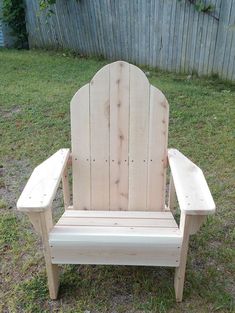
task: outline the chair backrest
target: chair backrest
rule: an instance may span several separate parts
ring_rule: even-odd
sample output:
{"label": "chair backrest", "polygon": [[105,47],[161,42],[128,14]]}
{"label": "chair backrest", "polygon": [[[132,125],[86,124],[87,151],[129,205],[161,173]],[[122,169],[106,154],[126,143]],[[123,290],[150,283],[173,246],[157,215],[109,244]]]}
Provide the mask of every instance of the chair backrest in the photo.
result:
{"label": "chair backrest", "polygon": [[73,181],[73,201],[74,209],[97,210],[124,210],[163,211],[165,204],[165,181],[167,161],[168,115],[169,110],[167,100],[161,91],[151,85],[143,72],[137,67],[126,62],[118,61],[107,65],[97,72],[90,83],[79,89],[72,99],[71,104],[72,159]]}

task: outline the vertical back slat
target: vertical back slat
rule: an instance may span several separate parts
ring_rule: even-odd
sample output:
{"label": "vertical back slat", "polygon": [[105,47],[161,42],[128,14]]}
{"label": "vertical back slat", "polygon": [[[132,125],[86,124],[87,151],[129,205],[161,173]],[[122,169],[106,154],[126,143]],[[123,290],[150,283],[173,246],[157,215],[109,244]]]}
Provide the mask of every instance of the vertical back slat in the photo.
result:
{"label": "vertical back slat", "polygon": [[115,62],[110,65],[110,142],[110,210],[128,210],[128,160],[129,126],[129,64],[125,62]]}
{"label": "vertical back slat", "polygon": [[81,210],[84,209],[90,209],[90,133],[89,126],[90,128],[89,113],[89,83],[79,90],[74,96],[71,101],[71,126],[72,148],[73,181],[73,206]]}
{"label": "vertical back slat", "polygon": [[165,97],[160,90],[152,86],[150,88],[150,110],[149,133],[149,144],[148,167],[148,177],[147,200],[147,210],[160,211],[164,209],[165,199],[165,178],[166,174],[167,154],[168,123],[168,110],[169,110],[167,101]]}
{"label": "vertical back slat", "polygon": [[133,65],[130,65],[130,110],[129,133],[129,210],[146,210],[146,202],[147,174],[148,146],[148,131],[149,109],[149,82],[141,70]]}
{"label": "vertical back slat", "polygon": [[105,210],[109,209],[109,147],[110,121],[109,86],[110,79],[109,78],[109,65],[107,65],[99,71],[94,77],[90,83],[90,137],[91,143],[90,147],[91,153],[91,209],[98,210]]}

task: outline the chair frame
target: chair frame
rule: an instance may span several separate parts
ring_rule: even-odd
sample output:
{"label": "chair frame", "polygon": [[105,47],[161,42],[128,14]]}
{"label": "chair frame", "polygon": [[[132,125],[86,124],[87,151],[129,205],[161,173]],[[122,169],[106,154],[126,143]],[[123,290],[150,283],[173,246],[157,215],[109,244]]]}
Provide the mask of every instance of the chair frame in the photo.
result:
{"label": "chair frame", "polygon": [[[64,204],[65,211],[73,209],[70,202],[71,196],[68,175],[68,170],[73,161],[73,156],[68,149],[61,149],[37,167],[36,167],[28,181],[17,203],[18,210],[27,214],[35,229],[39,234],[42,240],[48,279],[49,292],[51,299],[56,299],[58,295],[59,283],[59,269],[58,264],[53,264],[52,248],[50,245],[49,237],[50,233],[53,228],[52,215],[52,203],[59,185],[62,180]],[[165,209],[173,211],[175,206],[177,197],[181,213],[179,228],[182,234],[182,243],[180,251],[180,260],[178,266],[176,266],[174,284],[176,301],[181,303],[182,299],[189,240],[190,235],[195,233],[199,230],[207,215],[215,212],[215,205],[202,171],[191,161],[176,149],[168,149],[167,161],[171,171],[169,190],[168,204]]]}

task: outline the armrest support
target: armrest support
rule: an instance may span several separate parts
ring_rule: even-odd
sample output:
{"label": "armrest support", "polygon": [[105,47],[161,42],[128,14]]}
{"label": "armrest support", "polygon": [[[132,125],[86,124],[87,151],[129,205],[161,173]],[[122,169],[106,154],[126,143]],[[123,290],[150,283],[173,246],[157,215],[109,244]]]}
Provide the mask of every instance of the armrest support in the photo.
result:
{"label": "armrest support", "polygon": [[26,185],[17,203],[17,209],[24,212],[42,212],[46,210],[51,207],[52,202],[54,198],[64,170],[66,167],[70,154],[69,149],[60,149],[48,159],[35,168]]}
{"label": "armrest support", "polygon": [[168,149],[168,158],[176,192],[180,208],[185,214],[194,215],[205,215],[210,214],[215,212],[215,204],[204,176],[202,170],[198,167],[181,153],[175,149]]}

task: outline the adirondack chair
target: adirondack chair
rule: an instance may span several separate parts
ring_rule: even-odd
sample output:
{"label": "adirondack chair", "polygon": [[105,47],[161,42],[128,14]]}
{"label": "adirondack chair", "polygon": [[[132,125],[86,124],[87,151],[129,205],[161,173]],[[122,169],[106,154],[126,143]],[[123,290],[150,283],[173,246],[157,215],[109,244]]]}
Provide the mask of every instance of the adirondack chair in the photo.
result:
{"label": "adirondack chair", "polygon": [[[215,205],[202,171],[191,161],[175,149],[167,150],[168,128],[168,103],[162,92],[150,84],[144,73],[138,67],[122,61],[118,61],[105,66],[94,76],[90,83],[79,89],[72,99],[71,110],[72,154],[69,149],[61,149],[34,170],[17,203],[18,210],[27,213],[36,231],[41,235],[44,251],[50,296],[53,300],[57,298],[59,283],[58,264],[100,264],[162,266],[175,267],[175,293],[177,302],[182,300],[189,236],[197,232],[207,215],[215,212]],[[61,179],[62,181],[65,211],[57,223],[53,226],[52,217],[52,203]],[[175,201],[175,190],[181,213],[179,227],[175,221],[172,211]],[[169,163],[171,172],[168,203],[165,205],[166,173]],[[68,173],[68,167],[72,165],[73,197],[71,206]]]}

